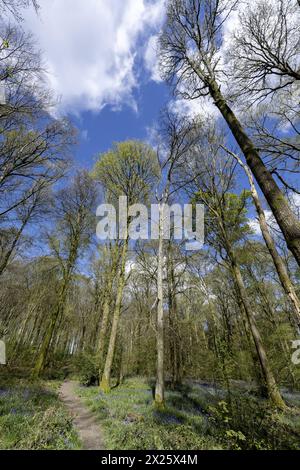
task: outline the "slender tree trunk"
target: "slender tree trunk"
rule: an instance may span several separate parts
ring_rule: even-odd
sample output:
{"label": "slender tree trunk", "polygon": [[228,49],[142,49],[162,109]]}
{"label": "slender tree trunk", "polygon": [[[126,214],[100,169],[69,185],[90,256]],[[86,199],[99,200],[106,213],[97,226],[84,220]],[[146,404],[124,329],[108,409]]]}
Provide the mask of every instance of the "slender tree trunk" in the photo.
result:
{"label": "slender tree trunk", "polygon": [[287,243],[288,247],[293,254],[300,267],[300,223],[282,192],[269,171],[266,167],[252,141],[247,134],[239,121],[233,112],[227,104],[225,99],[222,94],[218,85],[214,80],[210,80],[209,89],[211,95],[214,100],[215,104],[223,116],[232,132],[246,159],[247,163],[256,179],[270,207]]}
{"label": "slender tree trunk", "polygon": [[58,319],[63,311],[66,299],[67,289],[67,282],[65,282],[56,308],[53,312],[44,337],[42,343],[34,368],[32,372],[32,378],[36,380],[44,369],[49,350],[55,329]]}
{"label": "slender tree trunk", "polygon": [[121,345],[120,360],[118,373],[117,377],[117,381],[115,386],[116,388],[123,384],[124,378],[124,348],[122,343]]}
{"label": "slender tree trunk", "polygon": [[100,330],[97,354],[97,362],[99,365],[99,384],[101,380],[103,369],[104,356],[106,337],[108,330],[109,317],[112,295],[113,280],[116,274],[117,268],[117,260],[115,255],[113,255],[111,270],[108,274],[108,278],[106,288],[104,295],[103,312]]}
{"label": "slender tree trunk", "polygon": [[245,333],[246,340],[248,345],[250,354],[252,359],[253,369],[253,373],[257,383],[261,397],[268,398],[268,393],[264,377],[257,352],[257,349],[254,342],[247,315],[243,302],[240,295],[240,292],[237,286],[237,284],[235,281],[235,286],[237,301],[239,307],[241,312],[242,323]]}
{"label": "slender tree trunk", "polygon": [[84,350],[85,341],[86,335],[86,325],[83,325],[80,339],[79,348],[79,353],[82,353]]}
{"label": "slender tree trunk", "polygon": [[75,237],[75,239],[71,247],[68,261],[66,270],[64,274],[63,284],[58,299],[58,303],[53,312],[48,326],[44,337],[42,343],[34,368],[32,372],[32,378],[35,379],[39,377],[45,366],[46,361],[53,336],[58,321],[63,315],[67,297],[68,290],[70,285],[72,272],[74,268],[77,257],[77,255],[79,244],[79,237]]}
{"label": "slender tree trunk", "polygon": [[264,379],[266,384],[268,395],[271,402],[279,409],[285,409],[286,406],[282,398],[270,367],[266,352],[264,348],[261,336],[257,327],[256,321],[251,309],[242,276],[234,255],[230,247],[228,249],[228,253],[231,263],[232,271],[234,278],[247,318],[256,349]]}
{"label": "slender tree trunk", "polygon": [[14,251],[26,226],[29,220],[30,216],[30,214],[23,222],[15,237],[11,246],[4,256],[4,257],[0,264],[0,276],[2,275],[5,270]]}
{"label": "slender tree trunk", "polygon": [[278,333],[279,342],[286,361],[287,367],[291,381],[292,388],[294,389],[296,385],[296,380],[295,378],[291,360],[290,359],[290,349],[288,345],[287,341],[280,331],[279,327],[280,327],[275,310],[270,302],[268,297],[262,288],[260,283],[256,279],[253,273],[249,272],[250,275],[253,279],[255,283],[255,287],[259,293],[264,302],[265,302],[268,313],[269,318],[274,328]]}
{"label": "slender tree trunk", "polygon": [[287,269],[284,262],[278,252],[274,241],[269,230],[264,211],[261,204],[260,200],[252,175],[248,166],[244,164],[238,156],[226,149],[238,162],[243,168],[249,180],[252,196],[259,219],[259,223],[263,237],[269,252],[273,260],[277,272],[282,286],[292,305],[295,313],[295,324],[297,327],[297,334],[300,328],[300,302],[295,289],[289,277]]}
{"label": "slender tree trunk", "polygon": [[109,344],[103,373],[102,378],[100,384],[100,389],[106,393],[109,393],[111,389],[111,374],[114,356],[119,323],[120,318],[123,295],[126,279],[126,265],[128,246],[129,242],[128,237],[123,246],[121,258],[121,262],[117,292],[115,308],[114,310],[112,326]]}
{"label": "slender tree trunk", "polygon": [[172,244],[171,239],[168,244],[167,278],[168,290],[169,318],[169,322],[170,332],[169,337],[170,347],[170,357],[172,376],[172,387],[174,388],[182,382],[181,365],[181,341],[180,334],[178,326],[178,317],[176,297],[175,275],[174,270],[174,265],[172,255]]}
{"label": "slender tree trunk", "polygon": [[157,279],[157,330],[156,334],[157,346],[157,372],[155,392],[155,405],[162,409],[165,404],[165,389],[164,366],[164,318],[163,295],[163,280],[164,258],[163,220],[164,216],[163,206],[160,203],[159,218],[159,243],[158,256]]}

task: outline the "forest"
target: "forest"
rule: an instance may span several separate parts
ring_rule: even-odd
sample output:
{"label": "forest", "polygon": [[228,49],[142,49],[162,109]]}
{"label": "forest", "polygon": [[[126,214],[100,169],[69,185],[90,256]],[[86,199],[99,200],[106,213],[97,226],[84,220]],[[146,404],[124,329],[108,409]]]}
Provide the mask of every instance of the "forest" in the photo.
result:
{"label": "forest", "polygon": [[[155,58],[160,79],[170,94],[146,139],[132,133],[124,141],[114,137],[104,152],[99,131],[97,155],[85,154],[89,167],[73,159],[80,136],[70,113],[57,113],[58,97],[49,86],[42,48],[24,25],[29,10],[38,18],[44,7],[34,0],[0,0],[0,449],[55,450],[95,449],[132,450],[300,450],[300,28],[300,0],[165,0],[162,26],[156,31]],[[145,209],[147,222],[153,205],[158,208],[155,235],[140,221]],[[191,219],[189,229],[175,222],[177,211],[189,207]],[[202,241],[194,229],[200,222],[198,207],[204,211]],[[91,418],[92,437],[87,437],[83,416]],[[106,216],[113,206],[114,228]],[[126,197],[127,207],[119,204]],[[144,1],[146,12],[151,2]],[[190,241],[198,243],[189,250]]]}

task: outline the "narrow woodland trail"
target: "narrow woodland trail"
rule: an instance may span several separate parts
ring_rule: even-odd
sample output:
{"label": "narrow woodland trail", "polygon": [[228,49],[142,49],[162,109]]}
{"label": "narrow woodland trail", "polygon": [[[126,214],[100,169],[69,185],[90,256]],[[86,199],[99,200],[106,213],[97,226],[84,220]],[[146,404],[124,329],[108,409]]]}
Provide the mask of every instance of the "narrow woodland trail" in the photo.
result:
{"label": "narrow woodland trail", "polygon": [[94,414],[83,404],[79,397],[77,397],[74,391],[74,388],[77,382],[67,381],[62,384],[60,389],[59,396],[70,412],[74,420],[74,426],[82,443],[84,450],[104,450],[105,448],[103,441],[103,437],[100,426],[96,419]]}

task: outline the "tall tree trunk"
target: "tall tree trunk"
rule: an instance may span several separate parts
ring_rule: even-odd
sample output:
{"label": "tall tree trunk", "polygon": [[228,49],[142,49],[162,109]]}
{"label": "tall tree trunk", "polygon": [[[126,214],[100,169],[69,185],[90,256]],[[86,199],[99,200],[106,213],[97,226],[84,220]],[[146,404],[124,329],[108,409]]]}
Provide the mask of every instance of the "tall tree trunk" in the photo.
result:
{"label": "tall tree trunk", "polygon": [[116,302],[113,315],[113,319],[111,332],[109,344],[103,373],[100,384],[100,389],[106,393],[109,393],[111,389],[111,374],[116,344],[119,322],[120,318],[123,295],[126,279],[126,264],[129,239],[127,238],[124,242],[121,258],[121,263],[119,275],[119,279],[117,291]]}
{"label": "tall tree trunk", "polygon": [[262,372],[266,385],[269,398],[273,405],[280,409],[285,409],[286,406],[282,398],[270,367],[266,352],[264,348],[261,336],[257,327],[256,321],[251,309],[243,279],[234,254],[231,247],[227,247],[228,255],[230,259],[233,276],[245,311],[255,346],[260,363]]}
{"label": "tall tree trunk", "polygon": [[99,365],[99,384],[101,380],[104,364],[103,365],[104,359],[105,343],[106,337],[108,330],[109,317],[112,295],[112,290],[114,278],[116,274],[117,268],[117,257],[115,253],[113,253],[112,263],[110,271],[108,274],[107,284],[105,288],[102,318],[99,336],[98,346],[97,353],[97,362]]}
{"label": "tall tree trunk", "polygon": [[71,247],[68,261],[66,270],[64,273],[63,284],[60,291],[57,305],[52,313],[49,324],[48,324],[36,362],[32,372],[32,378],[36,379],[39,377],[45,366],[46,361],[53,336],[58,321],[63,315],[66,302],[67,296],[68,291],[71,280],[72,273],[76,262],[79,244],[79,236],[75,236],[75,240],[73,242]]}
{"label": "tall tree trunk", "polygon": [[124,348],[122,342],[121,344],[120,359],[116,385],[115,384],[115,388],[119,387],[123,383],[124,379]]}
{"label": "tall tree trunk", "polygon": [[287,269],[283,260],[278,252],[274,241],[269,230],[264,211],[261,204],[260,200],[252,175],[248,166],[244,164],[238,156],[226,149],[225,150],[229,153],[237,160],[244,170],[249,180],[251,193],[259,219],[259,223],[263,237],[269,252],[272,258],[282,286],[292,305],[295,313],[295,321],[294,322],[297,328],[297,334],[300,329],[300,302],[293,284],[290,279]]}
{"label": "tall tree trunk", "polygon": [[55,329],[58,319],[61,315],[64,309],[66,299],[68,284],[67,282],[64,282],[64,287],[63,285],[62,291],[59,297],[58,304],[53,312],[49,323],[47,327],[45,335],[43,339],[42,343],[34,368],[32,372],[32,378],[37,379],[40,375],[44,369],[49,350]]}
{"label": "tall tree trunk", "polygon": [[270,207],[287,243],[288,247],[293,254],[300,267],[300,222],[292,210],[287,200],[261,158],[254,144],[231,109],[227,104],[225,99],[222,94],[218,85],[213,79],[209,84],[209,90],[215,104],[223,116],[242,151],[248,164],[260,187]]}
{"label": "tall tree trunk", "polygon": [[253,335],[250,327],[246,311],[242,300],[240,294],[240,292],[234,278],[237,301],[239,307],[242,314],[241,317],[247,343],[251,357],[253,366],[253,373],[257,383],[259,390],[260,396],[264,398],[268,398],[268,392],[266,384],[260,363],[260,361],[257,353],[257,349],[253,339]]}
{"label": "tall tree trunk", "polygon": [[168,290],[169,319],[170,332],[169,337],[170,347],[170,357],[172,376],[172,387],[174,388],[182,383],[181,364],[182,360],[181,353],[181,341],[180,334],[178,326],[178,317],[176,297],[176,291],[175,278],[174,265],[172,255],[172,241],[170,240],[168,244],[167,278]]}
{"label": "tall tree trunk", "polygon": [[5,270],[16,247],[27,224],[30,218],[31,211],[29,215],[26,217],[22,223],[20,228],[16,234],[16,235],[10,247],[5,254],[3,259],[0,264],[0,276],[2,275]]}
{"label": "tall tree trunk", "polygon": [[160,204],[159,217],[159,243],[158,256],[157,279],[157,323],[156,327],[157,355],[157,372],[155,392],[155,405],[162,409],[165,404],[165,390],[164,367],[164,318],[163,295],[163,279],[164,257],[163,220],[164,215],[163,206],[164,205]]}

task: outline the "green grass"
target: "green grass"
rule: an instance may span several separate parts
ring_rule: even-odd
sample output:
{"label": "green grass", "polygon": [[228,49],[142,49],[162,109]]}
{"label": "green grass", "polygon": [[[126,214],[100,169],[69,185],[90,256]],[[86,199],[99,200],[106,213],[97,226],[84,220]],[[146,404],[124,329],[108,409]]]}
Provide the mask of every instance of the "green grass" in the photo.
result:
{"label": "green grass", "polygon": [[155,409],[150,385],[142,378],[129,379],[121,386],[112,390],[110,394],[105,395],[96,387],[78,387],[77,392],[98,417],[103,428],[107,449],[114,450],[212,450],[216,449],[279,450],[300,450],[300,410],[295,406],[283,413],[277,412],[266,401],[255,396],[248,391],[236,389],[231,391],[231,401],[229,402],[226,393],[201,384],[187,385],[176,391],[168,390],[166,394],[166,408],[163,412]]}
{"label": "green grass", "polygon": [[59,386],[59,382],[42,382],[38,384],[32,384],[26,380],[22,379],[6,379],[0,376],[0,450],[23,450],[65,450],[80,449],[80,444],[78,438],[73,428],[72,420],[65,408],[58,398],[57,391]]}
{"label": "green grass", "polygon": [[101,422],[104,433],[106,448],[112,450],[186,450],[222,449],[220,443],[210,434],[207,416],[205,415],[204,410],[207,406],[207,398],[204,393],[200,395],[191,391],[187,394],[176,391],[167,391],[166,396],[166,408],[163,412],[154,408],[151,388],[143,379],[130,379],[107,395],[101,393],[97,387],[78,387],[77,392],[84,400],[91,410],[95,412]]}
{"label": "green grass", "polygon": [[[284,413],[275,412],[266,402],[247,391],[236,390],[232,391],[230,405],[225,392],[215,390],[203,384],[187,385],[176,391],[170,390],[166,391],[166,408],[162,411],[154,408],[151,385],[141,378],[127,379],[121,386],[112,390],[110,394],[102,394],[98,387],[77,387],[78,394],[98,418],[104,431],[105,443],[108,450],[182,450],[253,449],[265,450],[278,449],[300,449],[300,414],[297,394],[291,394],[289,403],[292,408]],[[23,378],[4,378],[0,376],[0,449],[67,450],[80,449],[80,443],[72,424],[72,420],[57,394],[60,382],[56,381],[44,381],[34,384]]]}

